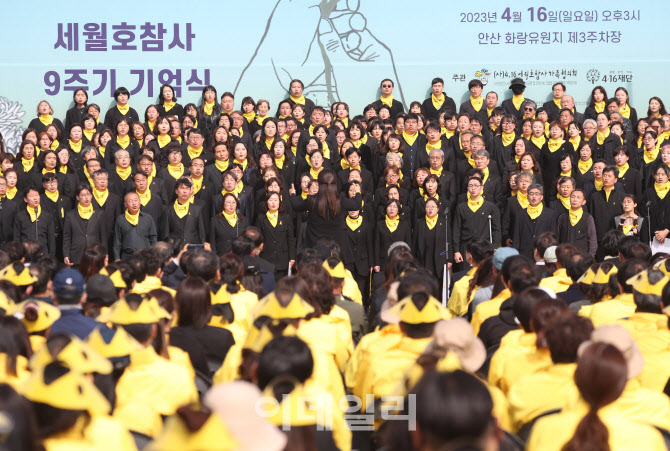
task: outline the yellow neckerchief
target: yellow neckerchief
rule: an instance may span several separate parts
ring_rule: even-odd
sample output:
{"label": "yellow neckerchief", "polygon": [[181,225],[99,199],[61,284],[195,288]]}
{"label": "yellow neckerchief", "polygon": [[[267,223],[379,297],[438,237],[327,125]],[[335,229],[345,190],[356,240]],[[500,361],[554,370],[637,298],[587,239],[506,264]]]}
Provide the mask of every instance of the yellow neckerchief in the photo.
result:
{"label": "yellow neckerchief", "polygon": [[554,104],[560,109],[558,110],[562,109],[561,106],[561,99],[559,98],[555,98],[554,96],[553,100]]}
{"label": "yellow neckerchief", "polygon": [[482,181],[482,185],[484,185],[486,182],[489,176],[489,170],[488,166],[481,171],[484,173],[484,177]]}
{"label": "yellow neckerchief", "polygon": [[176,199],[174,205],[174,210],[177,216],[181,219],[185,217],[188,213],[191,202],[187,201],[186,203],[182,205],[179,201],[179,199]]}
{"label": "yellow neckerchief", "polygon": [[224,210],[222,213],[227,222],[233,227],[236,225],[237,221],[237,215],[235,211],[234,212],[230,214],[228,213]]}
{"label": "yellow neckerchief", "polygon": [[270,150],[272,145],[274,142],[274,138],[270,138],[265,140],[265,145],[268,150]]}
{"label": "yellow neckerchief", "polygon": [[626,102],[623,107],[619,107],[619,111],[623,118],[630,118],[630,114],[631,110],[628,104]]}
{"label": "yellow neckerchief", "polygon": [[99,146],[98,148],[100,155],[104,158],[105,156],[106,148],[102,146]]}
{"label": "yellow neckerchief", "polygon": [[215,165],[217,169],[221,172],[225,172],[228,168],[229,162],[229,160],[222,161],[218,160],[215,160]]}
{"label": "yellow neckerchief", "polygon": [[266,216],[273,228],[276,228],[278,221],[278,211],[272,212],[269,209],[266,213]]}
{"label": "yellow neckerchief", "polygon": [[191,175],[191,179],[193,180],[193,195],[197,194],[201,189],[203,184],[204,178],[205,177],[201,175],[201,176],[196,178],[195,176]]}
{"label": "yellow neckerchief", "polygon": [[310,168],[310,175],[315,179],[319,178],[318,177],[318,175],[323,169],[323,167],[322,167],[317,171],[316,171],[312,168]]}
{"label": "yellow neckerchief", "polygon": [[96,129],[90,130],[88,130],[84,129],[83,132],[84,136],[90,141],[91,141],[93,136],[96,132]]}
{"label": "yellow neckerchief", "polygon": [[643,144],[643,136],[639,136],[637,140],[637,148],[642,148]]}
{"label": "yellow neckerchief", "polygon": [[67,174],[68,170],[68,167],[64,165],[62,166],[60,166],[58,170],[60,172],[58,173]]}
{"label": "yellow neckerchief", "polygon": [[243,113],[243,117],[247,120],[248,123],[251,123],[254,119],[256,117],[256,113],[253,111],[249,113]]}
{"label": "yellow neckerchief", "polygon": [[399,223],[399,216],[398,216],[394,219],[389,218],[388,215],[385,215],[385,221],[386,225],[390,231],[392,233],[396,231]]}
{"label": "yellow neckerchief", "polygon": [[130,166],[126,168],[122,168],[118,166],[116,166],[116,172],[121,178],[124,181],[128,179],[132,173],[132,169]]}
{"label": "yellow neckerchief", "polygon": [[269,117],[267,114],[263,116],[259,115],[256,115],[255,119],[258,124],[258,125],[262,125],[264,120],[268,118]]}
{"label": "yellow neckerchief", "polygon": [[237,197],[242,190],[243,190],[244,186],[242,181],[238,181],[233,191],[233,192],[236,196]]}
{"label": "yellow neckerchief", "polygon": [[431,219],[431,217],[427,215],[425,216],[426,224],[429,230],[432,230],[436,226],[438,218],[438,216],[436,213]]}
{"label": "yellow neckerchief", "polygon": [[365,143],[366,140],[362,139],[357,139],[359,140],[350,140],[352,144],[353,144],[355,148],[359,149],[361,145]]}
{"label": "yellow neckerchief", "polygon": [[586,161],[584,161],[580,159],[578,162],[578,168],[581,173],[581,174],[585,174],[587,172],[591,169],[593,163],[592,158],[588,158],[590,159]]}
{"label": "yellow neckerchief", "polygon": [[570,222],[573,227],[577,225],[577,224],[581,219],[583,215],[583,210],[584,209],[580,208],[576,211],[573,211],[571,208],[569,211],[569,216]]}
{"label": "yellow neckerchief", "polygon": [[659,198],[664,199],[664,198],[667,194],[669,189],[670,189],[670,181],[667,182],[661,185],[655,182],[654,185],[654,189],[656,192]]}
{"label": "yellow neckerchief", "polygon": [[433,106],[438,110],[441,108],[445,100],[445,94],[443,93],[440,94],[440,97],[436,97],[434,93],[431,93],[431,97]]}
{"label": "yellow neckerchief", "polygon": [[599,129],[597,132],[597,141],[599,145],[602,145],[607,137],[609,137],[610,133],[610,131],[608,127],[606,130],[606,133],[601,133],[601,131]]}
{"label": "yellow neckerchief", "polygon": [[164,135],[160,135],[156,136],[156,139],[158,143],[160,148],[164,148],[166,146],[170,143],[172,139],[170,135],[166,134]]}
{"label": "yellow neckerchief", "polygon": [[622,233],[623,231],[624,235],[628,235],[628,234],[632,229],[636,227],[634,224],[630,224],[626,225],[622,224]]}
{"label": "yellow neckerchief", "polygon": [[297,156],[297,146],[291,146],[291,152],[294,158],[295,157]]}
{"label": "yellow neckerchief", "polygon": [[167,167],[168,172],[174,179],[178,179],[182,177],[184,173],[184,166],[181,162],[178,166],[174,166],[170,164]]}
{"label": "yellow neckerchief", "polygon": [[516,137],[516,135],[514,132],[507,134],[509,133],[502,132],[502,134],[501,134],[503,146],[506,147],[512,144],[512,143]]}
{"label": "yellow neckerchief", "polygon": [[18,191],[17,187],[15,186],[13,187],[8,187],[6,193],[6,197],[11,200],[15,197]]}
{"label": "yellow neckerchief", "polygon": [[234,163],[241,165],[244,171],[246,170],[248,163],[248,159],[245,158],[244,160],[239,160],[236,158],[234,158]]}
{"label": "yellow neckerchief", "polygon": [[38,117],[41,123],[46,126],[50,125],[53,121],[53,116],[50,114],[46,114],[48,115],[39,115]]}
{"label": "yellow neckerchief", "polygon": [[454,137],[455,131],[451,131],[445,128],[445,132],[444,130],[443,135],[448,139],[450,139],[453,135]]}
{"label": "yellow neckerchief", "polygon": [[68,139],[68,142],[71,149],[76,153],[80,153],[82,146],[82,140],[80,140],[77,142],[71,141],[73,140]]}
{"label": "yellow neckerchief", "polygon": [[566,172],[565,171],[561,171],[560,174],[561,177],[572,177],[572,170]]}
{"label": "yellow neckerchief", "polygon": [[658,147],[657,146],[650,151],[645,147],[643,154],[643,158],[646,164],[649,164],[653,162],[657,159],[659,151]]}
{"label": "yellow neckerchief", "polygon": [[430,197],[437,199],[435,200],[439,200],[439,195],[440,194],[436,193],[433,195],[432,196],[430,195],[426,192],[423,192],[426,194],[423,194],[424,201],[427,201]]}
{"label": "yellow neckerchief", "polygon": [[94,197],[100,206],[104,205],[107,199],[109,194],[109,190],[107,189],[101,192],[97,189],[98,188],[93,187],[92,193]]}
{"label": "yellow neckerchief", "polygon": [[55,138],[50,147],[50,150],[55,150],[57,149],[59,145],[59,141],[56,139]]}
{"label": "yellow neckerchief", "polygon": [[200,156],[203,150],[203,148],[197,149],[194,148],[189,145],[187,147],[187,151],[189,156],[191,160]]}
{"label": "yellow neckerchief", "polygon": [[564,140],[560,138],[556,139],[550,138],[548,141],[548,147],[550,152],[552,153],[560,149],[564,142]]}
{"label": "yellow neckerchief", "polygon": [[37,207],[37,213],[33,210],[35,209],[28,206],[26,208],[28,213],[29,213],[31,221],[33,223],[38,219],[41,214],[41,207],[39,204]]}
{"label": "yellow neckerchief", "polygon": [[480,111],[483,105],[483,98],[481,95],[479,98],[475,98],[471,96],[470,97],[470,102],[474,109],[478,112]]}
{"label": "yellow neckerchief", "polygon": [[303,191],[302,193],[301,191],[301,196],[303,200],[306,200],[308,195],[308,192],[307,191]]}
{"label": "yellow neckerchief", "polygon": [[570,197],[564,197],[559,193],[557,193],[557,198],[562,204],[565,208],[569,210],[571,208],[570,203]]}
{"label": "yellow neckerchief", "polygon": [[290,100],[297,104],[305,105],[305,99],[304,95],[302,95],[299,97],[295,97],[292,95],[290,95]]}
{"label": "yellow neckerchief", "polygon": [[322,143],[322,150],[324,159],[329,160],[330,160],[330,150],[325,140]]}
{"label": "yellow neckerchief", "polygon": [[297,119],[300,123],[304,125],[305,121],[305,119],[303,118],[299,119]]}
{"label": "yellow neckerchief", "polygon": [[203,106],[203,110],[205,114],[206,115],[211,116],[213,112],[214,104],[215,106],[215,101],[213,100],[211,101],[205,101],[204,105]]}
{"label": "yellow neckerchief", "polygon": [[165,111],[167,112],[173,108],[175,106],[176,102],[174,101],[169,101],[171,102],[165,101],[164,100],[163,106]]}
{"label": "yellow neckerchief", "polygon": [[620,166],[616,165],[619,170],[618,178],[622,178],[625,174],[629,168],[629,165],[627,161],[624,165]]}
{"label": "yellow neckerchief", "polygon": [[609,198],[611,193],[614,189],[614,187],[610,187],[610,189],[603,188],[604,192],[605,190],[606,197],[606,201],[609,201]]}
{"label": "yellow neckerchief", "polygon": [[402,135],[406,142],[411,146],[413,145],[417,138],[418,138],[419,134],[418,132],[413,135],[409,135],[407,132],[403,131]]}
{"label": "yellow neckerchief", "polygon": [[30,172],[34,166],[35,158],[27,159],[22,158],[21,160],[23,168],[24,168],[24,173]]}
{"label": "yellow neckerchief", "polygon": [[472,200],[472,199],[469,192],[467,194],[467,200],[468,206],[472,212],[476,212],[483,204],[484,200],[483,196],[479,195],[481,196],[476,200]]}
{"label": "yellow neckerchief", "polygon": [[519,95],[513,95],[512,101],[514,106],[516,110],[519,110],[521,106],[525,99],[525,98],[523,93]]}
{"label": "yellow neckerchief", "polygon": [[88,207],[81,206],[83,205],[80,203],[77,204],[77,209],[79,214],[81,218],[85,220],[89,220],[93,214],[94,210],[92,204],[91,205],[90,203]]}
{"label": "yellow neckerchief", "polygon": [[[42,173],[43,175],[47,173],[52,173],[56,174],[55,169],[52,169],[50,170],[46,168],[43,168]],[[86,171],[86,167],[84,167],[85,172]]]}
{"label": "yellow neckerchief", "polygon": [[577,151],[579,145],[581,141],[581,136],[577,135],[579,136],[569,138],[569,142],[573,145],[574,150]]}
{"label": "yellow neckerchief", "polygon": [[427,141],[426,148],[426,152],[429,156],[430,154],[430,152],[435,149],[441,149],[442,142],[440,141],[442,140],[439,140],[434,143],[428,142]]}
{"label": "yellow neckerchief", "polygon": [[[283,155],[279,158],[275,158],[274,160],[277,167],[277,168],[282,169],[285,161],[285,155]],[[344,161],[343,159],[342,161]]]}
{"label": "yellow neckerchief", "polygon": [[347,127],[348,129],[348,124],[349,120],[348,117],[340,118],[338,117],[337,119],[341,120],[344,124],[346,129]]}
{"label": "yellow neckerchief", "polygon": [[602,190],[604,185],[602,179],[600,181],[596,179],[594,179],[594,184],[597,191],[601,191]]}
{"label": "yellow neckerchief", "polygon": [[135,191],[138,195],[140,199],[141,203],[142,206],[146,206],[150,201],[152,196],[151,197],[151,192],[148,186],[147,184],[147,188],[143,193],[138,190]]}
{"label": "yellow neckerchief", "polygon": [[122,115],[126,115],[129,111],[130,107],[129,108],[129,104],[124,105],[126,106],[121,106],[121,105],[117,103],[117,108]]}
{"label": "yellow neckerchief", "polygon": [[540,202],[537,206],[533,207],[532,205],[529,205],[526,210],[531,219],[534,220],[538,218],[541,214],[543,210],[543,204]]}
{"label": "yellow neckerchief", "polygon": [[492,108],[487,107],[487,116],[490,117],[492,113],[492,112],[495,108],[496,107]]}
{"label": "yellow neckerchief", "polygon": [[52,202],[57,203],[59,198],[59,194],[58,190],[52,192],[48,190],[45,190],[45,194],[47,198],[51,200]]}
{"label": "yellow neckerchief", "polygon": [[281,135],[281,139],[286,142],[288,142],[290,135],[287,133],[285,133]]}
{"label": "yellow neckerchief", "polygon": [[125,218],[131,225],[136,226],[138,225],[139,219],[139,211],[134,215],[129,212],[130,211],[126,209],[125,214]]}
{"label": "yellow neckerchief", "polygon": [[441,177],[442,171],[443,171],[443,167],[441,167],[438,169],[433,169],[431,166],[430,171],[430,173],[433,174],[438,175],[436,176]]}
{"label": "yellow neckerchief", "polygon": [[393,95],[389,95],[388,97],[384,97],[383,94],[380,98],[380,99],[384,106],[385,105],[389,107],[389,108],[392,107],[393,97]]}
{"label": "yellow neckerchief", "polygon": [[129,146],[130,142],[130,138],[129,135],[127,135],[123,137],[121,136],[117,136],[116,141],[123,149],[125,149]]}
{"label": "yellow neckerchief", "polygon": [[606,102],[604,100],[600,102],[595,102],[594,107],[596,112],[599,113],[603,112],[604,111],[606,106]]}
{"label": "yellow neckerchief", "polygon": [[350,230],[354,231],[358,229],[362,223],[362,221],[363,217],[359,214],[360,215],[356,218],[351,218],[348,214],[346,218],[346,223]]}
{"label": "yellow neckerchief", "polygon": [[518,201],[518,202],[522,208],[526,209],[529,205],[529,201],[528,200],[527,195],[522,192],[517,190],[516,196]]}
{"label": "yellow neckerchief", "polygon": [[535,137],[533,134],[531,137],[531,140],[535,146],[541,149],[544,145],[546,141],[546,139],[544,135],[543,135],[539,137]]}
{"label": "yellow neckerchief", "polygon": [[516,164],[517,163],[519,163],[521,156],[522,155],[519,155],[515,154],[514,156]]}

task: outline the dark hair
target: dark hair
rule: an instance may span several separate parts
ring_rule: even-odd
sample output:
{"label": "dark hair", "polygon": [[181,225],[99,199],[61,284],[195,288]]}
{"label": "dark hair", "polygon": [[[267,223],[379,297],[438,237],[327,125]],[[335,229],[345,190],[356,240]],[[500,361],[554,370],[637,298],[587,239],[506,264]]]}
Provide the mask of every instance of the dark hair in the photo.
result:
{"label": "dark hair", "polygon": [[627,279],[628,280],[647,268],[647,262],[643,260],[637,259],[631,259],[626,261],[618,267],[618,270],[616,275],[616,279],[618,283],[623,289],[624,293],[633,293],[633,287],[627,283]]}
{"label": "dark hair", "polygon": [[40,443],[35,415],[32,409],[31,403],[25,398],[17,393],[10,385],[3,383],[0,386],[0,404],[2,407],[3,414],[7,416],[11,423],[11,427],[9,431],[3,433],[3,448],[5,445],[7,450],[38,451],[43,449]]}
{"label": "dark hair", "polygon": [[472,258],[475,263],[479,263],[486,258],[493,256],[495,250],[492,244],[487,240],[483,238],[479,237],[475,237],[468,241],[465,246],[465,251],[470,254]]}
{"label": "dark hair", "polygon": [[116,101],[118,101],[117,99],[119,95],[124,94],[130,97],[130,92],[124,87],[118,87],[114,92],[114,96],[113,96]]}
{"label": "dark hair", "polygon": [[535,250],[537,250],[538,255],[543,256],[547,248],[554,246],[558,246],[559,242],[558,238],[556,234],[552,232],[543,232],[535,237],[533,240],[533,246]]}
{"label": "dark hair", "polygon": [[332,279],[329,273],[321,264],[315,263],[310,263],[300,267],[299,277],[305,281],[309,289],[309,298],[304,300],[309,302],[316,311],[308,317],[318,317],[329,314],[335,304],[335,298],[332,292]]}
{"label": "dark hair", "polygon": [[276,378],[284,376],[289,376],[295,378],[298,382],[303,383],[312,376],[314,365],[314,360],[309,346],[301,339],[295,336],[279,336],[270,341],[264,348],[259,357],[257,375],[259,388],[263,390]]}
{"label": "dark hair", "polygon": [[593,257],[588,254],[585,254],[580,252],[578,253],[571,254],[569,258],[565,261],[565,265],[561,264],[566,270],[567,275],[569,276],[574,283],[584,274],[595,261]]}
{"label": "dark hair", "polygon": [[212,308],[210,291],[205,281],[198,277],[187,277],[178,285],[175,299],[178,312],[178,326],[191,326],[200,329],[206,327],[210,318]]}
{"label": "dark hair", "polygon": [[503,280],[510,284],[510,290],[514,293],[521,293],[525,288],[536,286],[539,284],[540,278],[536,272],[534,263],[526,257],[520,255],[516,255],[505,259],[501,268],[501,272]]}
{"label": "dark hair", "polygon": [[232,252],[228,252],[219,258],[219,263],[221,279],[221,282],[227,285],[226,290],[232,294],[239,292],[241,288],[239,283],[242,279],[245,273],[245,267],[241,257]]}
{"label": "dark hair", "polygon": [[80,260],[79,269],[86,282],[91,276],[99,273],[99,272],[105,265],[105,260],[107,256],[107,249],[102,244],[88,244],[85,248]]}
{"label": "dark hair", "polygon": [[217,256],[213,252],[207,251],[198,251],[189,260],[187,266],[187,275],[190,277],[198,277],[207,282],[211,281],[214,279],[219,268],[219,261]]}
{"label": "dark hair", "polygon": [[574,314],[560,316],[548,324],[545,330],[544,335],[552,360],[553,364],[564,363],[572,363],[577,361],[577,352],[580,345],[589,339],[593,330],[593,325],[590,319],[578,316]]}
{"label": "dark hair", "polygon": [[541,300],[552,299],[546,291],[542,289],[534,287],[531,287],[524,290],[520,293],[517,296],[513,306],[513,311],[521,326],[525,332],[531,332],[531,318],[534,305]]}
{"label": "dark hair", "polygon": [[623,237],[625,236],[621,230],[615,229],[610,229],[604,235],[600,244],[600,247],[604,253],[604,256],[609,257],[616,257],[619,253],[618,244]]}
{"label": "dark hair", "polygon": [[539,349],[548,347],[544,338],[544,333],[548,325],[555,319],[562,315],[570,313],[566,303],[559,299],[548,297],[537,300],[531,310],[531,315],[530,322],[531,330],[537,334],[536,345]]}

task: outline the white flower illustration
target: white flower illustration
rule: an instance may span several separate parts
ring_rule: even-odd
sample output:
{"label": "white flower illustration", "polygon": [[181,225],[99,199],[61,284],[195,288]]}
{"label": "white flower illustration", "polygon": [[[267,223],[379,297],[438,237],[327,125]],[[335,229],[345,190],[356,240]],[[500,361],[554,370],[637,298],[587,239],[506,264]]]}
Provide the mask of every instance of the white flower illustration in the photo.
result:
{"label": "white flower illustration", "polygon": [[12,101],[4,97],[0,97],[0,133],[2,134],[4,143],[7,151],[16,154],[21,143],[22,134],[24,130],[22,126],[22,118],[25,114],[20,103]]}

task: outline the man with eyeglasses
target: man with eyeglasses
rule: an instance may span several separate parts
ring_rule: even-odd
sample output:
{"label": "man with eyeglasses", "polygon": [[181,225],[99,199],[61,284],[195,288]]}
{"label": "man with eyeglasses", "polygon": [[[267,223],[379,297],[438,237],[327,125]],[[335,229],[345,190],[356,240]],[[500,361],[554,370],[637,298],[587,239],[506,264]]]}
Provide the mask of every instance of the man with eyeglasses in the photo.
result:
{"label": "man with eyeglasses", "polygon": [[482,94],[483,90],[483,83],[478,79],[473,79],[468,84],[468,89],[471,93],[470,98],[461,104],[460,107],[459,113],[465,113],[471,116],[471,117],[479,119],[479,122],[483,125],[488,123],[488,114],[487,109],[488,103],[485,104]]}
{"label": "man with eyeglasses", "polygon": [[566,86],[560,82],[556,82],[552,87],[553,99],[544,103],[543,106],[548,115],[550,123],[554,121],[559,120],[559,115],[562,108],[561,105],[562,99],[565,94],[566,90]]}
{"label": "man with eyeglasses", "polygon": [[112,236],[116,219],[121,214],[122,198],[108,189],[109,181],[109,175],[108,171],[104,169],[100,169],[92,174],[93,185],[92,190],[93,197],[92,204],[95,210],[103,210],[106,227],[108,245],[108,249],[112,248]]}
{"label": "man with eyeglasses", "polygon": [[404,112],[404,105],[393,97],[394,86],[394,82],[390,79],[387,78],[382,81],[380,85],[381,97],[372,104],[377,107],[377,111],[384,105],[390,108],[391,112],[391,118],[394,122],[398,114]]}
{"label": "man with eyeglasses", "polygon": [[418,132],[418,116],[414,113],[410,113],[405,116],[404,123],[404,130],[401,136],[401,140],[403,140],[405,150],[403,156],[403,174],[412,179],[414,172],[417,168],[417,155],[420,149],[425,149],[427,139],[425,135]]}
{"label": "man with eyeglasses", "polygon": [[209,164],[214,161],[214,155],[210,152],[204,149],[205,138],[203,132],[196,128],[191,128],[187,141],[182,144],[182,163],[187,167],[189,167],[192,159],[200,157],[204,161],[205,165]]}
{"label": "man with eyeglasses", "polygon": [[532,260],[534,255],[534,238],[544,232],[550,232],[557,233],[557,218],[554,210],[543,205],[544,189],[542,185],[538,184],[533,184],[528,188],[527,197],[529,205],[525,210],[525,214],[518,214],[514,222],[514,228],[512,234],[512,246],[517,249],[521,255],[525,256]]}
{"label": "man with eyeglasses", "polygon": [[42,185],[45,193],[41,194],[40,205],[43,210],[48,213],[54,221],[54,235],[56,243],[56,251],[58,259],[62,259],[63,246],[62,233],[66,215],[72,208],[72,204],[69,198],[63,195],[59,190],[58,182],[56,174],[48,172],[42,176]]}
{"label": "man with eyeglasses", "polygon": [[525,99],[522,106],[523,112],[523,116],[522,120],[529,118],[534,119],[535,119],[537,109],[537,105],[534,101],[529,99]]}
{"label": "man with eyeglasses", "polygon": [[561,99],[561,109],[568,109],[572,112],[574,116],[574,120],[581,126],[584,122],[584,118],[583,114],[576,111],[574,100],[572,96],[565,94]]}

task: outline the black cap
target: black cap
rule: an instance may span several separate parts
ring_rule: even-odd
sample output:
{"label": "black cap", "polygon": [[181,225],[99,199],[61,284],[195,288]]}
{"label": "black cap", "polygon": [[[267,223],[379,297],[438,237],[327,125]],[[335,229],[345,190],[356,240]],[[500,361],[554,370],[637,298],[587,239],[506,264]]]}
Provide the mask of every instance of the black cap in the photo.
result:
{"label": "black cap", "polygon": [[521,78],[514,78],[511,82],[509,89],[512,89],[513,86],[518,85],[525,87],[526,86],[524,80]]}
{"label": "black cap", "polygon": [[107,276],[99,274],[94,274],[89,280],[86,286],[87,302],[98,304],[104,306],[108,306],[115,302],[117,299],[116,289],[111,279]]}

